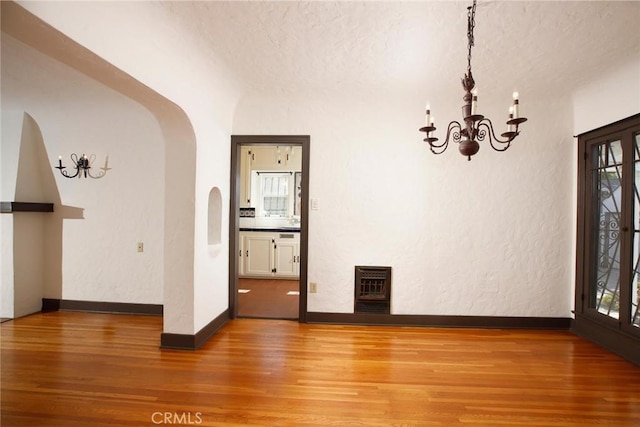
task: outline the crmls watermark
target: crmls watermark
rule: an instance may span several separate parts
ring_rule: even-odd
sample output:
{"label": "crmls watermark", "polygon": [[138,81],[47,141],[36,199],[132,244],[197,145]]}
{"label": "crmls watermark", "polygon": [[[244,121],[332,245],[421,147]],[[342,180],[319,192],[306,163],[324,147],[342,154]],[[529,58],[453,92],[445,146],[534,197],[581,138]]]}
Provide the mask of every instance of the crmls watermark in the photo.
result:
{"label": "crmls watermark", "polygon": [[201,412],[153,412],[151,416],[151,420],[153,424],[159,425],[163,424],[170,425],[183,425],[181,426],[190,425],[198,425],[202,424],[203,420]]}

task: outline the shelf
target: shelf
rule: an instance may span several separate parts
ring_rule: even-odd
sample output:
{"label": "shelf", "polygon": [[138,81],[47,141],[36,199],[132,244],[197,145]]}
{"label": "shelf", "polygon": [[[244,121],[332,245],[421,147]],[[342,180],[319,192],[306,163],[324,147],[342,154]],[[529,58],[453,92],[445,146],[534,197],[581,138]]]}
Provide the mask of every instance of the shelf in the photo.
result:
{"label": "shelf", "polygon": [[2,201],[0,204],[0,213],[30,212],[54,212],[54,203],[45,203],[23,202],[10,202]]}

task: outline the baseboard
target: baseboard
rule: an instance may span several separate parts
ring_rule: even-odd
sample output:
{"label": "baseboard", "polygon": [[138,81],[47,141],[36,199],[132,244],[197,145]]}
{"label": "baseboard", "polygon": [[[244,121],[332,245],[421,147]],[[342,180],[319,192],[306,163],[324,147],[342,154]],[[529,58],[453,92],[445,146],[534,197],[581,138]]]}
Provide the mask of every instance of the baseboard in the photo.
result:
{"label": "baseboard", "polygon": [[124,303],[116,302],[81,301],[77,300],[66,300],[42,298],[42,312],[63,311],[80,311],[85,312],[108,313],[127,314],[146,315],[163,316],[163,305],[157,304]]}
{"label": "baseboard", "polygon": [[454,327],[465,328],[497,328],[520,329],[557,329],[568,330],[571,326],[571,318],[523,317],[475,316],[427,315],[401,315],[366,313],[335,313],[307,312],[306,323],[379,325],[398,326]]}
{"label": "baseboard", "polygon": [[205,343],[223,326],[230,320],[229,310],[226,310],[215,318],[204,327],[200,331],[193,335],[182,334],[162,333],[161,336],[161,348],[187,350],[195,350],[199,348]]}
{"label": "baseboard", "polygon": [[576,314],[576,318],[572,325],[572,332],[579,336],[588,340],[612,352],[638,366],[640,366],[640,339],[636,336],[628,334],[615,327],[602,323],[580,314]]}

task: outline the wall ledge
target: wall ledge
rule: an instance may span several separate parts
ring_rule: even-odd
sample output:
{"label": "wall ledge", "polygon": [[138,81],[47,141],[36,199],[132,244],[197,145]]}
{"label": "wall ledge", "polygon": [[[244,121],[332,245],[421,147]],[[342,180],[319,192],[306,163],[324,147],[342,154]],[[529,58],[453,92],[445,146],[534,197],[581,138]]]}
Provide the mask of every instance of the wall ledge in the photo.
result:
{"label": "wall ledge", "polygon": [[0,213],[32,212],[54,212],[54,204],[52,203],[19,202],[13,201],[0,201]]}

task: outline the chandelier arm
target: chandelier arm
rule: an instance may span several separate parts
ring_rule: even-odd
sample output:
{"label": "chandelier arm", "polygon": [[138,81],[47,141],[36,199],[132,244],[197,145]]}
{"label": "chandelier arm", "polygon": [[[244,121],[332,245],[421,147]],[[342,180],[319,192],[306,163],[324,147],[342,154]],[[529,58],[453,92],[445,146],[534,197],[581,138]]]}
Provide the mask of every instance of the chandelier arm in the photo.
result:
{"label": "chandelier arm", "polygon": [[[455,121],[451,121],[448,125],[445,141],[440,144],[436,144],[434,140],[429,142],[431,151],[435,154],[442,154],[448,147],[450,140],[459,143],[461,139],[461,132],[462,128],[459,122]],[[459,129],[456,131],[455,129]]]}
{"label": "chandelier arm", "polygon": [[[461,124],[457,121],[451,121],[448,125],[446,140],[448,143],[450,136],[454,142],[459,143],[461,140],[462,127]],[[457,127],[458,131],[454,131]]]}
{"label": "chandelier arm", "polygon": [[[504,140],[497,137],[494,131],[492,123],[487,117],[478,122],[477,126],[478,132],[478,139],[482,141],[485,137],[484,133],[486,132],[491,146],[495,151],[506,151],[510,146],[511,141],[518,135],[515,133],[510,137]],[[483,126],[486,130],[486,131],[479,129]],[[494,142],[499,144],[501,145],[495,145]]]}

